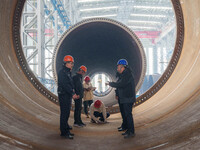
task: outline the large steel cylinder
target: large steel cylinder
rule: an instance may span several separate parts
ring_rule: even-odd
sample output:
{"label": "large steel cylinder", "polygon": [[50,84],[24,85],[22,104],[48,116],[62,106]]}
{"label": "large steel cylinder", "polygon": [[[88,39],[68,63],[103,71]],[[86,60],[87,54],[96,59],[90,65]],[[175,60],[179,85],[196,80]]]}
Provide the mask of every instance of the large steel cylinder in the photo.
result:
{"label": "large steel cylinder", "polygon": [[[117,67],[117,61],[122,58],[128,59],[129,66],[132,70],[134,75],[136,86],[136,91],[138,91],[141,85],[145,75],[146,67],[145,55],[141,44],[139,40],[135,34],[129,28],[122,24],[118,22],[114,21],[110,19],[97,18],[93,19],[85,20],[73,26],[69,29],[66,32],[61,38],[56,47],[54,53],[54,65],[53,69],[54,75],[55,80],[57,80],[57,73],[61,68],[63,64],[63,59],[65,55],[72,55],[75,60],[75,65],[73,70],[73,74],[78,70],[79,66],[83,65],[87,66],[88,70],[87,75],[91,76],[98,72],[104,72],[108,74],[114,82],[116,80],[115,76]],[[107,106],[115,104],[117,102],[114,98],[114,88],[108,95],[101,97],[95,97],[95,99],[102,99]]]}

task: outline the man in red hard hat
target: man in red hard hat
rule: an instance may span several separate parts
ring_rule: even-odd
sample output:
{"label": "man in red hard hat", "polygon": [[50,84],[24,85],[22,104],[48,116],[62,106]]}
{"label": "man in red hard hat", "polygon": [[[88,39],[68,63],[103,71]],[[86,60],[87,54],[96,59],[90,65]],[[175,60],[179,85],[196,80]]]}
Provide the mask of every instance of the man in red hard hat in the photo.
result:
{"label": "man in red hard hat", "polygon": [[87,71],[87,68],[83,65],[81,66],[80,66],[77,73],[73,76],[73,80],[75,88],[75,93],[80,96],[79,97],[78,99],[74,100],[75,104],[74,119],[74,126],[77,127],[82,127],[87,125],[83,123],[81,118],[82,102],[83,95],[84,91],[83,86],[83,77]]}
{"label": "man in red hard hat", "polygon": [[87,117],[88,118],[89,118],[88,111],[88,105],[90,108],[90,106],[93,102],[93,97],[94,99],[93,92],[96,88],[92,86],[91,82],[90,81],[90,77],[88,76],[86,76],[84,80],[83,86],[84,90],[84,94],[83,98],[84,102],[83,100],[84,106],[84,110],[85,114]]}
{"label": "man in red hard hat", "polygon": [[72,98],[75,99],[79,98],[74,92],[74,86],[71,74],[71,71],[74,65],[74,60],[72,56],[70,55],[68,55],[64,57],[63,61],[63,65],[62,69],[58,72],[58,91],[57,89],[60,106],[60,126],[61,136],[66,138],[69,139],[73,139],[74,134],[70,133],[70,131],[71,127],[69,126],[68,121],[70,113]]}
{"label": "man in red hard hat", "polygon": [[103,102],[99,100],[96,100],[95,102],[91,104],[90,109],[91,122],[94,123],[107,123],[107,119],[110,115],[107,111],[106,113],[106,108]]}

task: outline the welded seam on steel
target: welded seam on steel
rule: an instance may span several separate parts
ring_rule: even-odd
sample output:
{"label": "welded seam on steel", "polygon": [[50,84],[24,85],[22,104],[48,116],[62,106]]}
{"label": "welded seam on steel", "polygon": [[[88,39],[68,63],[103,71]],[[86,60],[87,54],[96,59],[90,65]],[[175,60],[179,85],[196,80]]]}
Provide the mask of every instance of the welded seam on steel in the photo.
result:
{"label": "welded seam on steel", "polygon": [[[160,90],[170,77],[172,74],[177,64],[180,57],[183,45],[184,37],[184,25],[182,9],[179,0],[170,0],[172,1],[175,13],[177,26],[177,37],[173,55],[167,68],[163,74],[160,78],[149,90],[139,97],[138,96],[136,103],[133,105],[137,106],[146,101]],[[14,45],[16,55],[18,59],[18,61],[23,71],[27,78],[38,91],[47,98],[51,101],[57,104],[59,103],[58,101],[58,97],[51,92],[43,86],[40,82],[35,76],[29,67],[29,66],[24,55],[23,50],[21,45],[20,30],[21,15],[22,13],[25,0],[18,0],[17,3],[14,14],[12,28],[13,45]],[[119,112],[119,109],[117,105],[116,107],[112,107],[107,110],[111,113],[115,113]]]}

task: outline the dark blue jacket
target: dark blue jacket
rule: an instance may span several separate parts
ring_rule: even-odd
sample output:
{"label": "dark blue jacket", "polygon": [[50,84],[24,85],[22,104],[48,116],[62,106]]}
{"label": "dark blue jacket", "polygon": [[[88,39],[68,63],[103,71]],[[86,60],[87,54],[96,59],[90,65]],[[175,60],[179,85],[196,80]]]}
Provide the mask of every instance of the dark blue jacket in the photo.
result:
{"label": "dark blue jacket", "polygon": [[108,84],[112,87],[117,88],[116,91],[116,96],[118,96],[120,100],[119,103],[123,104],[124,103],[134,103],[136,101],[135,84],[133,76],[129,68],[126,68],[120,76],[118,80],[116,81],[118,82],[111,82]]}
{"label": "dark blue jacket", "polygon": [[84,90],[83,85],[83,78],[81,74],[75,73],[77,74],[73,76],[73,80],[75,88],[75,93],[80,96],[80,99],[84,98],[83,97]]}
{"label": "dark blue jacket", "polygon": [[72,78],[70,69],[64,66],[63,67],[59,72],[58,75],[58,91],[57,89],[58,94],[65,94],[69,96],[70,97],[75,94],[74,91],[74,86]]}

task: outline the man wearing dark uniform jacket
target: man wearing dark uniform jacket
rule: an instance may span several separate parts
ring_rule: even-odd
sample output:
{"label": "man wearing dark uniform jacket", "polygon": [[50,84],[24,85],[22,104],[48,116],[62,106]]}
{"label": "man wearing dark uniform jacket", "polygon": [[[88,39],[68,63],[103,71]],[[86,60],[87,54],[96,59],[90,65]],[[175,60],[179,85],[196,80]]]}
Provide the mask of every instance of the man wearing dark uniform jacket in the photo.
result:
{"label": "man wearing dark uniform jacket", "polygon": [[127,131],[121,135],[124,135],[124,138],[129,138],[134,136],[135,135],[134,120],[133,122],[132,110],[133,104],[136,100],[135,85],[134,79],[130,69],[128,67],[128,62],[124,59],[120,59],[117,64],[117,70],[120,74],[120,79],[116,82],[110,82],[106,84],[108,84],[112,87],[117,88],[118,92],[118,94],[119,102],[124,111],[125,116],[125,120],[127,124]]}
{"label": "man wearing dark uniform jacket", "polygon": [[[122,118],[122,123],[120,127],[118,127],[118,131],[123,131],[127,130],[127,122],[125,118],[124,107],[123,109],[123,104],[120,103],[119,94],[118,88],[117,87],[115,91],[116,97],[116,98],[118,101],[119,106]],[[117,79],[118,78],[117,82],[120,81],[120,75],[121,75],[118,71],[116,74]]]}
{"label": "man wearing dark uniform jacket", "polygon": [[84,94],[83,81],[83,77],[87,71],[87,69],[83,64],[79,69],[77,73],[73,77],[73,81],[76,95],[79,95],[79,99],[74,100],[75,102],[74,120],[74,126],[77,127],[82,127],[87,125],[83,123],[81,119],[82,102],[83,94]]}
{"label": "man wearing dark uniform jacket", "polygon": [[70,112],[72,100],[72,98],[75,99],[79,98],[74,92],[74,86],[71,74],[71,70],[72,70],[74,64],[74,60],[72,56],[68,55],[66,56],[65,56],[63,61],[64,61],[62,69],[59,71],[58,76],[58,91],[57,89],[60,106],[60,126],[61,136],[66,138],[69,139],[73,139],[74,134],[70,133],[70,127],[68,123]]}

